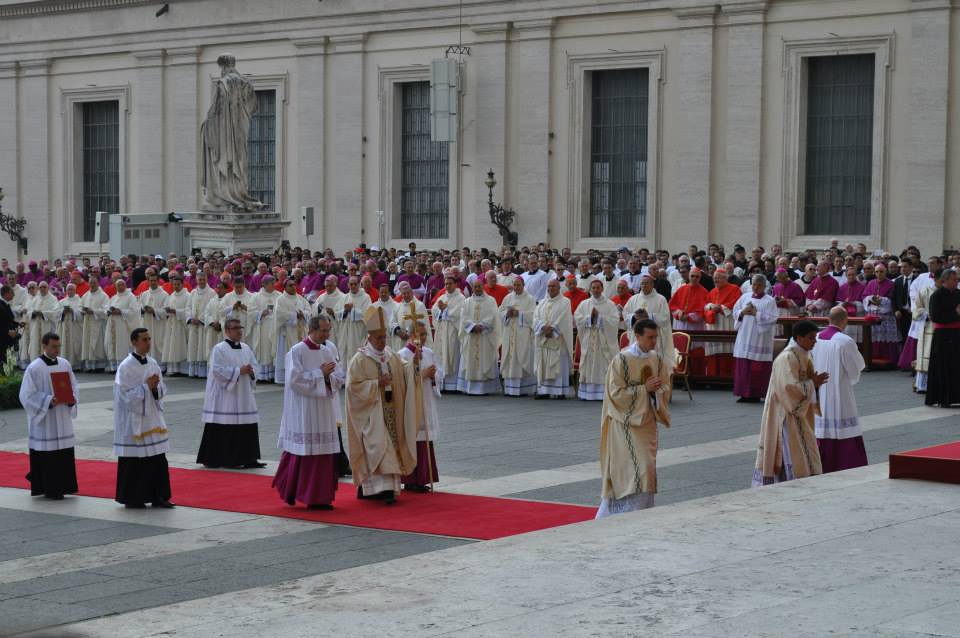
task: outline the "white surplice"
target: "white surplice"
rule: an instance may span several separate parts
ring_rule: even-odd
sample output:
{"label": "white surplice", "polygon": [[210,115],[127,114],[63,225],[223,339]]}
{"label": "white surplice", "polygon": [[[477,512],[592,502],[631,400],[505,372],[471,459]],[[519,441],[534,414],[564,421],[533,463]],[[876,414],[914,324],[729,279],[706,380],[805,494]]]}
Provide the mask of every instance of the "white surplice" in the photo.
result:
{"label": "white surplice", "polygon": [[[113,451],[116,456],[144,458],[166,453],[170,449],[169,434],[163,411],[163,399],[167,393],[160,366],[153,357],[146,356],[143,363],[131,352],[120,364],[115,375],[114,396],[114,436]],[[148,377],[159,374],[160,378],[155,397],[146,382]]]}
{"label": "white surplice", "polygon": [[[345,371],[335,347],[329,341],[314,349],[301,340],[292,346],[285,356],[285,367],[286,375],[278,447],[286,452],[300,456],[334,454],[341,452],[337,428],[343,423],[338,391],[345,385]],[[325,379],[320,367],[329,362],[337,363],[335,370]]]}
{"label": "white surplice", "polygon": [[[520,295],[512,292],[505,297],[499,308],[503,326],[502,341],[501,373],[503,378],[503,391],[505,395],[520,396],[535,393],[537,384],[534,359],[535,350],[533,328],[536,309],[536,300],[524,289]],[[508,316],[509,310],[517,310],[517,315],[513,317]]]}
{"label": "white surplice", "polygon": [[[465,393],[479,395],[500,391],[498,360],[498,352],[501,342],[502,326],[497,304],[495,299],[487,294],[470,296],[465,299],[461,312],[460,323],[461,355],[460,367],[457,376],[458,390]],[[476,327],[480,328],[479,332],[473,332]]]}
{"label": "white surplice", "polygon": [[[348,358],[352,356],[366,340],[367,336],[366,326],[363,320],[364,314],[372,303],[366,292],[360,290],[358,294],[347,293],[342,296],[335,309],[336,319],[339,323],[338,338],[335,342],[340,350]],[[352,304],[351,310],[346,309],[347,304]]]}
{"label": "white surplice", "polygon": [[[28,307],[29,325],[29,347],[28,352],[29,360],[32,361],[38,357],[42,349],[42,336],[47,333],[56,331],[62,313],[58,300],[50,291],[45,295],[38,292]],[[38,317],[33,315],[39,313]]]}
{"label": "white surplice", "polygon": [[[207,333],[209,329],[207,323],[206,312],[209,305],[213,302],[218,301],[217,293],[210,286],[198,287],[189,293],[190,297],[187,307],[187,349],[186,353],[187,367],[187,374],[192,377],[206,377],[209,352],[207,345]],[[197,320],[200,324],[195,324],[192,320]]]}
{"label": "white surplice", "polygon": [[166,302],[169,295],[165,290],[159,286],[155,289],[146,289],[139,297],[139,304],[142,317],[142,326],[150,331],[152,344],[151,349],[159,356],[162,366],[162,354],[166,336],[167,315],[163,310],[166,306]]}
{"label": "white surplice", "polygon": [[[573,335],[573,321],[570,300],[561,294],[554,297],[547,296],[538,303],[534,316],[535,352],[535,371],[537,378],[537,393],[542,395],[565,396],[569,387],[569,377],[572,364],[574,348]],[[552,328],[552,335],[548,337],[545,331],[547,327]]]}
{"label": "white surplice", "polygon": [[55,372],[65,372],[69,374],[74,399],[79,400],[78,385],[70,364],[64,357],[58,357],[55,365],[51,366],[41,357],[33,361],[24,372],[20,387],[19,398],[27,415],[29,449],[39,451],[54,451],[74,447],[75,441],[73,420],[77,415],[77,404],[70,406],[62,404],[49,408],[54,395],[51,374]]}
{"label": "white surplice", "polygon": [[818,389],[820,414],[813,417],[816,439],[845,439],[862,436],[858,410],[853,386],[859,382],[861,373],[865,367],[865,362],[854,340],[844,333],[837,332],[829,340],[817,339],[811,354],[816,372],[827,372],[830,380]]}
{"label": "white surplice", "polygon": [[[420,383],[416,383],[416,370],[414,364],[415,355],[409,348],[405,347],[396,353],[404,363],[407,382],[404,407],[405,411],[405,421],[412,420],[416,425],[417,441],[429,441],[435,443],[439,435],[439,422],[437,402],[441,395],[440,389],[436,382],[442,381],[444,370],[439,366],[434,352],[428,347],[421,348],[421,360],[419,368],[421,372],[432,366],[437,366],[435,379],[421,378]],[[414,393],[420,390],[419,407],[417,398]],[[418,411],[423,411],[418,416]]]}
{"label": "white surplice", "polygon": [[83,365],[81,357],[83,336],[83,317],[81,307],[81,298],[75,294],[71,296],[67,296],[60,300],[61,314],[62,318],[57,332],[60,336],[61,346],[61,356],[69,361],[71,365],[79,368]]}
{"label": "white surplice", "polygon": [[[122,293],[118,293],[110,299],[109,309],[111,313],[108,316],[105,339],[105,347],[107,358],[106,370],[111,371],[116,370],[118,366],[127,356],[130,350],[131,343],[130,339],[132,331],[141,326],[140,306],[136,297],[127,289]],[[120,314],[111,314],[116,310]]]}
{"label": "white surplice", "polygon": [[[618,351],[618,330],[620,319],[620,311],[614,303],[602,295],[599,300],[591,296],[579,304],[574,315],[574,322],[578,332],[577,338],[580,344],[579,380],[577,394],[580,399],[595,401],[602,401],[604,396],[606,375],[610,362]],[[591,318],[594,308],[597,312],[596,319]]]}
{"label": "white surplice", "polygon": [[165,367],[167,374],[186,374],[188,370],[187,359],[187,321],[189,310],[190,293],[186,289],[182,288],[166,298],[162,311],[166,316],[165,337],[160,360],[161,364]]}
{"label": "white surplice", "polygon": [[[765,294],[759,298],[754,298],[752,291],[741,296],[734,307],[733,312],[737,334],[733,354],[735,358],[746,359],[760,362],[773,360],[774,332],[779,314],[775,299]],[[756,315],[742,315],[743,311],[751,303],[756,310]]]}
{"label": "white surplice", "polygon": [[303,340],[307,333],[307,319],[312,315],[312,310],[308,301],[302,296],[296,293],[292,294],[284,292],[277,300],[274,310],[276,330],[275,341],[274,375],[273,379],[275,383],[282,384],[286,382],[286,356],[292,347]]}
{"label": "white surplice", "polygon": [[[431,309],[435,333],[433,349],[440,367],[451,372],[444,377],[440,390],[449,391],[457,391],[457,375],[453,372],[459,370],[460,360],[460,342],[459,327],[461,314],[465,298],[458,287],[451,293],[444,292],[433,305]],[[441,301],[446,306],[442,311],[439,305]]]}
{"label": "white surplice", "polygon": [[91,370],[105,368],[107,361],[105,343],[110,297],[99,287],[96,291],[90,290],[81,297],[81,309],[90,311],[83,313],[81,356],[83,370]]}
{"label": "white surplice", "polygon": [[254,392],[257,384],[253,374],[242,374],[239,369],[245,365],[250,365],[256,371],[257,362],[252,349],[247,343],[239,342],[233,344],[225,339],[212,349],[206,385],[202,417],[203,423],[233,425],[256,424],[259,420],[259,414]]}

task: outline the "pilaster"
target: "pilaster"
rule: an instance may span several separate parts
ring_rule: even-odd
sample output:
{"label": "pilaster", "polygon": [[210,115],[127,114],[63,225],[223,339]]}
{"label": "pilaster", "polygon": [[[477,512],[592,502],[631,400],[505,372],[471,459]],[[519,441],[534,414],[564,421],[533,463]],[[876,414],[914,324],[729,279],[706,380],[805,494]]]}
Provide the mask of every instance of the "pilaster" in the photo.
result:
{"label": "pilaster", "polygon": [[314,235],[312,239],[301,236],[300,223],[295,223],[289,230],[291,235],[301,239],[290,242],[295,245],[325,247],[327,238],[323,221],[325,217],[324,197],[326,182],[324,178],[325,156],[325,59],[327,51],[327,39],[322,37],[292,41],[296,48],[297,81],[296,87],[297,149],[297,173],[299,200],[287,212],[287,219],[298,219],[300,206],[314,206],[315,216]]}
{"label": "pilaster", "polygon": [[199,192],[200,177],[199,158],[201,151],[198,84],[199,80],[198,47],[186,47],[165,50],[167,111],[170,115],[165,140],[166,153],[165,180],[166,203],[171,210],[180,211],[198,210],[201,204]]}
{"label": "pilaster", "polygon": [[163,62],[164,54],[162,50],[134,52],[137,68],[137,83],[132,93],[133,111],[136,124],[134,138],[136,150],[132,155],[136,159],[133,169],[131,213],[161,212],[167,208],[164,196],[164,117]]}
{"label": "pilaster", "polygon": [[553,19],[514,22],[511,37],[511,66],[518,75],[513,86],[522,87],[517,97],[515,145],[512,149],[512,155],[516,160],[517,192],[511,202],[519,212],[516,229],[521,245],[550,240],[549,198],[550,194],[549,171],[550,136],[550,82],[551,70],[550,41],[553,25]]}
{"label": "pilaster", "polygon": [[[0,186],[3,190],[4,199],[1,203],[6,214],[13,215],[19,214],[19,193],[17,155],[18,157],[17,80],[18,64],[14,61],[0,62],[0,148],[8,150],[0,155]],[[16,246],[4,235],[0,235],[0,252],[11,257],[17,254]]]}
{"label": "pilaster", "polygon": [[[335,250],[341,250],[364,241],[362,220],[363,208],[362,182],[364,142],[363,127],[363,65],[365,34],[336,35],[330,38],[335,58],[332,62],[332,118],[333,142],[331,150],[335,159],[330,168],[332,192],[327,192],[327,201],[333,205],[325,208],[328,213],[324,217],[325,232],[324,237]],[[375,238],[376,234],[371,233],[370,238]]]}
{"label": "pilaster", "polygon": [[18,97],[19,163],[20,189],[19,212],[27,222],[28,254],[43,258],[52,257],[52,229],[54,225],[50,223],[50,200],[49,187],[51,170],[49,152],[49,97],[48,92],[49,70],[49,59],[20,61],[19,66],[20,75]]}
{"label": "pilaster", "polygon": [[697,244],[702,245],[708,241],[710,208],[713,57],[716,6],[674,10],[680,29],[678,59],[678,99],[676,115],[679,132],[675,149],[673,168],[676,180],[673,233],[670,239],[677,245]]}

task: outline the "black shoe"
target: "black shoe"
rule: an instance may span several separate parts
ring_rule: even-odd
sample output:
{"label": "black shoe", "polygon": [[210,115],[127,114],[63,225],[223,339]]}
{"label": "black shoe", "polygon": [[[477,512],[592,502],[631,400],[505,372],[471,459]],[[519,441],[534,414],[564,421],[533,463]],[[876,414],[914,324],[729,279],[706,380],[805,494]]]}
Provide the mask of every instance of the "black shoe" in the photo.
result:
{"label": "black shoe", "polygon": [[262,462],[256,461],[258,462],[253,462],[245,464],[246,465],[241,466],[241,469],[255,469],[264,468],[268,465]]}
{"label": "black shoe", "polygon": [[395,494],[393,490],[389,490],[381,493],[382,495],[381,497],[385,504],[392,505],[396,503],[396,499]]}
{"label": "black shoe", "polygon": [[357,499],[365,499],[372,498],[365,495],[364,495],[363,491],[362,486],[358,486],[357,489]]}
{"label": "black shoe", "polygon": [[548,398],[548,395],[540,394],[535,394],[534,397],[535,400],[543,400]]}
{"label": "black shoe", "polygon": [[171,501],[167,500],[163,500],[161,501],[157,501],[152,503],[153,508],[158,508],[171,509],[175,507],[175,506]]}
{"label": "black shoe", "polygon": [[217,469],[221,466],[218,465],[208,464],[203,464],[204,467],[208,469]]}
{"label": "black shoe", "polygon": [[426,485],[411,484],[405,485],[403,487],[404,490],[413,492],[422,493],[427,493],[431,491],[430,486]]}
{"label": "black shoe", "polygon": [[45,497],[46,498],[50,500],[64,500],[64,495],[62,494],[46,494]]}
{"label": "black shoe", "polygon": [[312,504],[307,506],[309,510],[310,509],[315,510],[329,511],[334,509],[334,506],[331,504]]}
{"label": "black shoe", "polygon": [[555,398],[555,399],[560,400],[564,400],[567,398],[566,395],[560,395],[556,397]]}
{"label": "black shoe", "polygon": [[287,505],[291,507],[295,507],[296,503],[295,499],[290,499],[285,501]]}
{"label": "black shoe", "polygon": [[128,504],[124,504],[125,508],[132,509],[143,509],[146,507],[144,503],[126,503]]}

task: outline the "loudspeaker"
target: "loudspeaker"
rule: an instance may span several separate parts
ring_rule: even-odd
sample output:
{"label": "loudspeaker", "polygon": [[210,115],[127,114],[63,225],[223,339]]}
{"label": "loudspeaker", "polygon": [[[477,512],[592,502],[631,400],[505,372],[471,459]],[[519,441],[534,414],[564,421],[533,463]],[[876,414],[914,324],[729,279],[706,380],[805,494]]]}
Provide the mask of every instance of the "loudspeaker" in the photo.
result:
{"label": "loudspeaker", "polygon": [[109,243],[109,212],[97,211],[95,214],[95,225],[94,242],[101,244],[105,244]]}
{"label": "loudspeaker", "polygon": [[301,207],[301,228],[303,236],[312,236],[314,233],[314,207],[310,206]]}

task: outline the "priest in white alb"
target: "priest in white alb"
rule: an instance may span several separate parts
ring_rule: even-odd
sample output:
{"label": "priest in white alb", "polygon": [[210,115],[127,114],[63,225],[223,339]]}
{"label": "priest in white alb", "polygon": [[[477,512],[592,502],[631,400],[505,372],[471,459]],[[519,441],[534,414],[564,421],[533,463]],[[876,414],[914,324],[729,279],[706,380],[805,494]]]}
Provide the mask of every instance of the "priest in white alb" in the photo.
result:
{"label": "priest in white alb", "polygon": [[433,350],[439,366],[450,373],[444,376],[440,384],[440,389],[445,392],[457,392],[457,376],[454,372],[459,370],[461,352],[460,345],[459,324],[465,297],[461,292],[454,277],[447,275],[444,279],[445,290],[436,300],[431,309],[435,332]]}
{"label": "priest in white alb", "polygon": [[190,293],[190,297],[187,309],[187,350],[186,354],[187,364],[187,374],[192,377],[206,378],[207,373],[207,362],[209,358],[209,352],[207,348],[207,324],[206,313],[208,306],[219,301],[216,293],[208,284],[208,277],[205,271],[198,271],[196,277],[196,285]]}
{"label": "priest in white alb", "polygon": [[[382,283],[378,289],[378,300],[371,305],[375,307],[383,308],[384,314],[389,325],[399,304],[391,295],[389,283]],[[395,351],[400,350],[406,342],[390,332],[387,339],[387,346]]]}
{"label": "priest in white alb", "polygon": [[514,277],[510,283],[512,290],[504,299],[499,309],[503,327],[501,339],[502,343],[501,372],[503,379],[503,393],[507,396],[522,396],[536,393],[537,381],[534,362],[535,347],[533,330],[536,301],[525,289],[525,281],[520,277]]}
{"label": "priest in white alb", "polygon": [[608,368],[615,354],[619,352],[618,341],[618,331],[620,320],[620,312],[616,305],[604,295],[603,282],[595,278],[590,284],[590,297],[579,304],[574,315],[574,322],[578,332],[578,339],[581,352],[577,395],[581,400],[594,401],[602,401],[604,396],[604,385]]}
{"label": "priest in white alb", "polygon": [[81,311],[83,318],[81,354],[82,366],[85,371],[99,370],[105,368],[107,360],[105,344],[110,298],[99,285],[99,280],[95,273],[88,278],[89,289],[81,298]]}
{"label": "priest in white alb", "polygon": [[339,322],[336,318],[336,308],[344,295],[338,288],[338,279],[336,275],[328,275],[324,280],[324,291],[317,297],[315,306],[313,308],[315,314],[325,313],[331,320],[331,333],[329,338],[336,343],[339,341]]}
{"label": "priest in white alb", "polygon": [[363,320],[366,311],[372,303],[369,296],[360,286],[360,278],[353,274],[348,281],[348,292],[342,296],[335,309],[336,319],[339,323],[339,332],[336,344],[341,353],[348,358],[352,356],[366,340],[366,328]]}
{"label": "priest in white alb", "polygon": [[28,353],[29,361],[36,359],[42,351],[41,337],[45,334],[51,332],[55,332],[62,316],[62,311],[56,297],[50,292],[49,285],[46,281],[40,281],[37,286],[37,294],[28,307],[29,319],[29,348]]}
{"label": "priest in white alb", "polygon": [[241,275],[233,278],[233,290],[225,295],[220,301],[220,311],[223,325],[229,319],[238,319],[242,326],[242,342],[252,347],[258,318],[260,314],[260,309],[255,295],[245,288],[245,280]]}
{"label": "priest in white alb", "polygon": [[656,350],[664,364],[673,368],[676,358],[672,332],[672,315],[667,301],[655,288],[655,278],[646,273],[639,276],[640,291],[629,298],[623,309],[623,316],[630,342],[636,340],[633,325],[637,320],[648,319],[655,322],[658,327]]}
{"label": "priest in white alb", "polygon": [[76,293],[76,286],[72,282],[66,285],[65,296],[59,301],[62,312],[58,333],[60,337],[61,345],[60,350],[61,356],[78,369],[83,365],[81,357],[83,330],[83,317],[81,305],[81,299]]}
{"label": "priest in white alb", "polygon": [[601,415],[600,466],[602,482],[601,503],[595,518],[653,507],[657,485],[656,459],[658,448],[658,424],[670,427],[671,369],[656,352],[657,324],[649,319],[640,319],[633,324],[634,342],[615,356],[608,369]]}
{"label": "priest in white alb", "polygon": [[187,355],[187,321],[189,310],[190,293],[184,288],[183,275],[177,272],[170,276],[170,281],[173,291],[166,299],[162,311],[166,316],[166,332],[160,359],[161,364],[165,370],[167,375],[180,374],[186,375],[188,370]]}
{"label": "priest in white alb", "polygon": [[[275,340],[276,345],[274,383],[283,384],[286,380],[286,357],[291,348],[305,338],[308,332],[308,320],[313,313],[308,301],[298,294],[295,279],[289,278],[284,281],[284,291],[277,300],[275,310],[276,335]],[[323,315],[327,321],[326,333],[324,339],[329,341],[329,334],[332,329],[332,319],[327,315]]]}
{"label": "priest in white alb", "polygon": [[148,269],[147,274],[148,288],[140,294],[139,301],[142,325],[149,330],[152,340],[152,348],[162,366],[162,354],[166,337],[168,316],[164,311],[169,294],[159,285],[159,277],[153,269]]}
{"label": "priest in white alb", "polygon": [[548,281],[546,287],[546,296],[538,303],[534,316],[535,354],[535,371],[537,378],[537,399],[552,397],[565,399],[569,388],[569,380],[574,351],[573,332],[573,318],[569,299],[560,293],[560,282],[555,278]]}
{"label": "priest in white alb", "polygon": [[260,281],[261,288],[256,294],[256,305],[259,310],[257,321],[253,350],[258,363],[255,373],[258,381],[273,381],[276,373],[275,366],[277,355],[277,305],[282,294],[275,289],[275,278],[271,275],[264,275]]}
{"label": "priest in white alb", "polygon": [[485,395],[500,391],[498,352],[501,344],[502,326],[497,304],[493,297],[485,293],[482,279],[477,278],[472,285],[473,294],[465,300],[461,311],[460,324],[461,353],[460,368],[457,375],[458,390],[463,393],[473,395]]}
{"label": "priest in white alb", "polygon": [[828,373],[830,381],[819,389],[820,414],[814,416],[814,426],[824,474],[867,465],[868,461],[861,428],[854,387],[859,382],[865,363],[855,341],[845,333],[848,316],[846,310],[840,305],[830,310],[828,327],[819,332],[812,354],[814,369]]}
{"label": "priest in white alb", "polygon": [[135,328],[130,335],[131,352],[120,364],[115,375],[114,394],[114,454],[118,456],[116,492],[115,500],[129,508],[143,508],[147,502],[155,507],[172,508],[168,463],[165,455],[170,449],[168,428],[164,417],[163,400],[167,393],[159,364],[149,353],[151,349],[151,338],[146,328]]}
{"label": "priest in white alb", "polygon": [[[404,346],[412,333],[416,322],[427,319],[428,314],[425,305],[415,297],[413,289],[407,281],[401,281],[397,286],[401,297],[389,322],[389,328],[391,333],[403,342],[399,347]],[[428,334],[427,345],[432,347],[433,343],[432,337]]]}
{"label": "priest in white alb", "polygon": [[737,402],[758,402],[766,395],[772,368],[774,340],[774,331],[779,314],[775,299],[764,292],[768,281],[763,275],[757,274],[752,277],[752,291],[742,295],[733,308],[733,316],[737,333],[734,349],[734,394],[740,397]]}
{"label": "priest in white alb", "polygon": [[141,327],[141,310],[137,299],[126,286],[123,278],[118,278],[115,283],[116,294],[110,298],[105,338],[105,347],[107,359],[106,371],[115,371],[128,354],[130,350],[130,335],[134,329]]}
{"label": "priest in white alb", "polygon": [[381,500],[392,505],[401,486],[401,478],[411,473],[416,465],[416,425],[405,420],[406,376],[403,361],[386,346],[388,324],[382,308],[371,307],[364,318],[368,333],[367,343],[351,358],[348,366],[346,384],[346,416],[349,438],[349,452],[354,484],[358,487],[358,497]]}
{"label": "priest in white alb", "polygon": [[282,453],[273,484],[284,501],[291,506],[299,501],[308,507],[318,509],[332,509],[338,482],[337,459],[342,450],[338,434],[341,417],[338,394],[345,382],[345,373],[335,351],[327,347],[331,324],[328,315],[310,317],[307,338],[293,345],[286,354],[283,405],[278,443]]}
{"label": "priest in white alb", "polygon": [[255,374],[257,362],[251,347],[242,341],[243,325],[238,318],[229,318],[224,325],[225,339],[214,347],[211,354],[202,415],[204,429],[196,462],[211,468],[223,467],[248,469],[265,467],[264,463],[259,462],[260,454],[258,431],[259,414],[255,396],[256,379]]}
{"label": "priest in white alb", "polygon": [[[73,419],[77,416],[78,386],[70,362],[59,356],[61,341],[55,333],[46,333],[41,338],[42,353],[26,368],[20,385],[19,398],[27,417],[29,454],[29,472],[27,476],[33,497],[42,495],[49,499],[60,500],[67,494],[74,494],[78,491],[74,452],[75,440]],[[55,395],[52,376],[55,372],[68,376],[72,402],[59,402]]]}
{"label": "priest in white alb", "polygon": [[405,414],[405,422],[414,424],[416,435],[416,469],[401,479],[405,490],[420,492],[431,491],[433,484],[439,481],[439,476],[434,448],[439,432],[439,423],[437,403],[441,395],[439,385],[445,372],[438,367],[435,352],[425,345],[426,333],[429,329],[425,321],[419,321],[406,346],[397,353],[404,363],[406,379]]}

